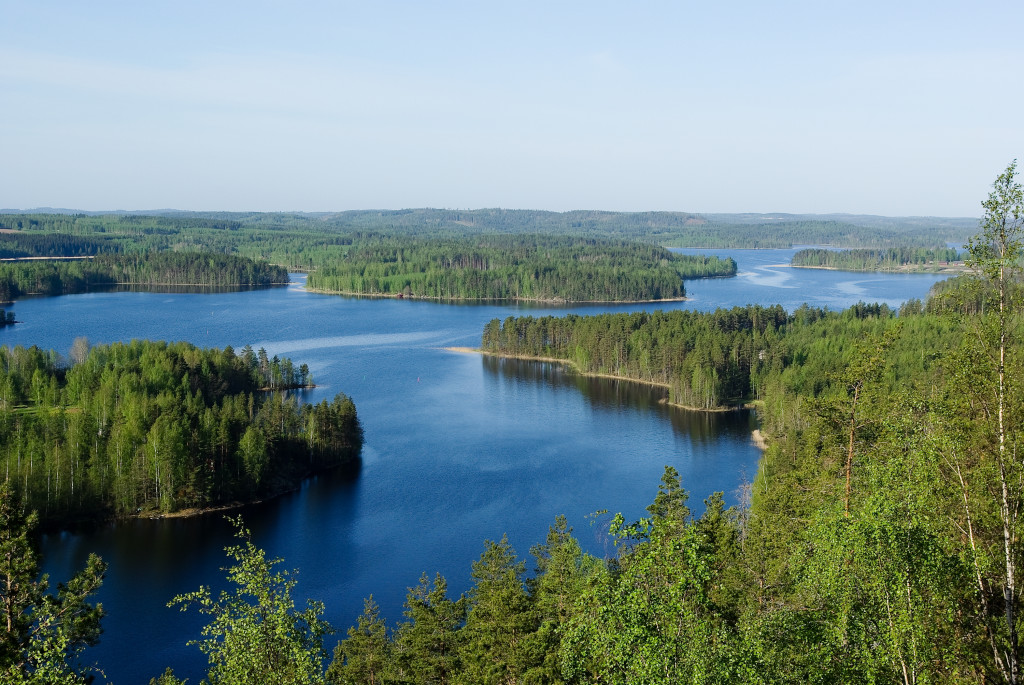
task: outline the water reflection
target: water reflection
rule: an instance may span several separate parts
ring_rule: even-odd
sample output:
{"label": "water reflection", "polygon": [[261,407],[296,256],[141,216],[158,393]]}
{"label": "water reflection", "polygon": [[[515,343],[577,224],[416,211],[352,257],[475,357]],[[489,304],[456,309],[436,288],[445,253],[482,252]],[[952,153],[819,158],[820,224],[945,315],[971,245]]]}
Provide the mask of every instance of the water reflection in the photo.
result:
{"label": "water reflection", "polygon": [[608,411],[652,412],[662,418],[667,418],[677,438],[685,438],[695,448],[718,444],[723,440],[750,440],[750,434],[756,426],[756,418],[753,411],[745,409],[715,412],[695,411],[667,405],[668,390],[664,388],[631,381],[583,375],[575,372],[567,364],[481,355],[486,380],[493,382],[529,383],[551,389],[572,389],[588,400],[593,410]]}

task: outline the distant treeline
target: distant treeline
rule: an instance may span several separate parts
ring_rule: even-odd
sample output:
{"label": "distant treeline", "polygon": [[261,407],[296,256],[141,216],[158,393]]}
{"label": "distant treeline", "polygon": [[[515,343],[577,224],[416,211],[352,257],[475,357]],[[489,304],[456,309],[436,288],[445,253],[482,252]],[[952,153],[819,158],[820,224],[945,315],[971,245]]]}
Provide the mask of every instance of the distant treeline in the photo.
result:
{"label": "distant treeline", "polygon": [[69,522],[87,516],[128,515],[147,510],[166,512],[257,498],[286,490],[313,472],[356,460],[363,440],[354,404],[341,393],[331,402],[300,405],[282,391],[310,383],[308,368],[246,348],[238,355],[231,349],[199,349],[187,343],[136,341],[89,347],[81,338],[70,351],[74,363],[69,368],[55,352],[44,352],[36,348],[0,347],[0,455],[4,475],[46,521]]}
{"label": "distant treeline", "polygon": [[732,259],[679,255],[655,246],[637,243],[535,235],[519,236],[496,236],[455,239],[382,238],[353,245],[345,259],[310,272],[307,283],[311,289],[372,295],[393,294],[442,299],[488,299],[594,301],[654,300],[684,297],[683,279],[735,275],[736,266]]}
{"label": "distant treeline", "polygon": [[937,231],[912,228],[905,229],[861,226],[834,220],[794,220],[790,221],[775,221],[756,224],[740,224],[709,222],[692,226],[676,236],[663,240],[662,244],[675,247],[764,249],[785,249],[807,244],[832,245],[848,247],[890,247],[907,246],[936,248],[944,245],[946,239],[940,236],[957,236],[959,232],[952,230]]}
{"label": "distant treeline", "polygon": [[0,299],[7,301],[29,294],[56,295],[83,292],[93,287],[118,284],[155,285],[191,285],[217,287],[240,286],[265,286],[289,282],[287,270],[282,267],[231,255],[208,253],[180,252],[151,252],[142,254],[102,254],[91,260],[7,262],[0,264]]}
{"label": "distant treeline", "polygon": [[361,210],[319,214],[286,213],[177,212],[154,216],[131,214],[14,214],[0,215],[0,228],[30,232],[61,233],[119,246],[121,250],[182,249],[232,252],[304,269],[323,262],[322,256],[339,254],[333,246],[365,236],[380,235],[414,237],[453,238],[490,234],[522,235],[541,234],[638,241],[670,246],[712,248],[787,248],[797,245],[824,244],[851,247],[944,247],[947,242],[962,242],[976,228],[976,220],[911,217],[907,218],[866,217],[843,215],[781,215],[773,218],[754,215],[702,215],[683,212],[615,212],[584,210],[558,213],[535,210],[482,209],[474,210],[411,209],[403,210]]}
{"label": "distant treeline", "polygon": [[[674,282],[680,279],[733,274],[729,260],[672,257],[650,249],[652,245],[709,248],[778,248],[807,243],[906,250],[944,250],[947,242],[962,242],[973,227],[955,219],[790,215],[700,215],[682,212],[619,212],[587,211],[557,212],[493,209],[469,210],[411,209],[353,211],[324,214],[180,212],[151,216],[135,214],[0,214],[0,251],[13,256],[80,256],[87,254],[219,253],[282,265],[287,269],[312,272],[310,287],[339,292],[410,295],[448,299],[501,298],[574,301],[662,299],[681,296]],[[578,254],[558,248],[591,245],[600,241],[600,248]],[[469,254],[468,266],[445,266]],[[534,255],[518,255],[532,243],[539,250]],[[207,283],[202,278],[190,275],[191,283]]]}
{"label": "distant treeline", "polygon": [[803,249],[794,254],[791,261],[793,266],[812,267],[823,267],[846,270],[863,271],[878,271],[895,270],[911,265],[920,267],[945,265],[962,259],[961,253],[953,248],[944,248],[938,249],[899,247],[884,249],[853,249],[847,250]]}
{"label": "distant treeline", "polygon": [[[63,233],[40,233],[2,232],[0,236],[0,258],[57,257],[73,257],[90,256],[105,252],[118,252],[121,246],[108,240],[99,240]],[[27,221],[8,222],[2,224],[18,226],[31,223]],[[59,230],[55,226],[48,229],[52,231]]]}
{"label": "distant treeline", "polygon": [[716,215],[712,217],[685,212],[615,212],[595,210],[579,210],[560,213],[536,210],[486,209],[470,210],[409,209],[392,211],[364,210],[322,215],[306,220],[345,230],[440,236],[492,233],[524,234],[541,233],[636,240],[680,247],[747,248],[765,247],[786,248],[802,244],[831,244],[857,247],[907,245],[937,247],[947,241],[961,241],[976,228],[976,220],[894,218],[879,222],[880,217],[843,216],[839,218],[817,218],[805,215],[786,215],[784,220],[742,218],[737,215]]}

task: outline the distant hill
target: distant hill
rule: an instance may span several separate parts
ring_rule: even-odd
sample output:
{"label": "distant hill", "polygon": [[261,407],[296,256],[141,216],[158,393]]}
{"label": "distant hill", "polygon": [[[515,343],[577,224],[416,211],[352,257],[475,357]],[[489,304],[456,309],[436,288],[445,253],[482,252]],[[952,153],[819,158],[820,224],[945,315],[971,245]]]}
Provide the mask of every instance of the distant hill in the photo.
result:
{"label": "distant hill", "polygon": [[822,214],[793,214],[777,212],[766,213],[708,213],[701,215],[713,222],[733,224],[755,224],[768,225],[775,223],[801,221],[833,221],[866,227],[883,228],[910,227],[917,228],[942,227],[973,232],[977,229],[979,217],[946,217],[916,216],[894,217],[874,215],[838,213]]}
{"label": "distant hill", "polygon": [[671,211],[625,212],[578,210],[564,212],[492,208],[469,210],[422,208],[395,210],[351,210],[336,212],[201,212],[169,209],[136,211],[89,212],[67,209],[42,208],[30,210],[0,210],[0,215],[51,215],[161,217],[165,219],[229,221],[245,227],[321,232],[374,233],[426,236],[450,236],[539,233],[638,240],[667,246],[713,248],[760,248],[818,244],[846,247],[945,247],[947,243],[960,243],[977,231],[978,219],[966,217],[890,217],[852,214],[726,213],[696,213]]}

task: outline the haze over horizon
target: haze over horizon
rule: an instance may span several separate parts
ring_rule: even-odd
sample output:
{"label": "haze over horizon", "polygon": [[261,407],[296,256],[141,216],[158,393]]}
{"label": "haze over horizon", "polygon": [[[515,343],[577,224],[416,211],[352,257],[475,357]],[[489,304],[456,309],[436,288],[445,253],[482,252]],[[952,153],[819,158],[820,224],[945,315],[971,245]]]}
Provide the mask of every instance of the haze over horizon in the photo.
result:
{"label": "haze over horizon", "polygon": [[[496,210],[553,212],[558,213],[571,213],[576,211],[613,212],[617,210],[605,210],[597,208],[578,208],[574,210],[540,210],[533,208],[471,207],[407,207],[385,208],[355,208],[336,210],[319,210],[315,211],[297,210],[195,210],[174,208],[114,209],[89,210],[77,208],[44,206],[22,208],[0,207],[0,213],[41,213],[136,214],[193,213],[197,214],[214,213],[234,213],[239,214],[258,213],[281,214],[339,214],[347,212],[392,212],[413,211],[425,209],[442,211],[467,212]],[[844,212],[799,213],[777,211],[773,212],[744,212],[740,213],[718,212],[705,212],[681,210],[623,210],[623,213],[658,213],[662,212],[688,214],[699,216],[760,216],[767,220],[794,217],[869,217],[903,219],[911,218],[962,219],[978,219],[979,216],[897,215],[856,214]]]}
{"label": "haze over horizon", "polygon": [[1017,31],[1024,21],[1021,3],[861,3],[844,7],[805,2],[708,6],[657,2],[640,6],[594,3],[442,4],[321,2],[38,3],[0,0],[6,39],[0,49],[0,150],[0,207],[204,211],[331,211],[433,207],[724,213],[856,214],[951,217],[976,217],[993,180],[1013,158],[1024,157],[1024,128],[1018,122],[1024,99],[1016,72],[1024,58]]}

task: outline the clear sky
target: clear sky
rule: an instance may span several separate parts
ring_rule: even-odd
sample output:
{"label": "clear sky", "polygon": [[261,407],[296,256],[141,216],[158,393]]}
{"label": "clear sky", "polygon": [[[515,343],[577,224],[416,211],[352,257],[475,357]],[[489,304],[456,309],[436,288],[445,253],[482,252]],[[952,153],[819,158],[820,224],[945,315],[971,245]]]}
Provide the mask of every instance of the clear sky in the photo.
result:
{"label": "clear sky", "polygon": [[305,211],[410,207],[653,210],[708,212],[846,212],[894,215],[977,216],[994,179],[1024,148],[1024,2],[777,1],[573,2],[474,2],[134,0],[0,0],[0,207]]}

